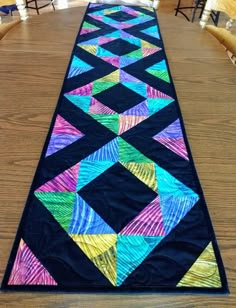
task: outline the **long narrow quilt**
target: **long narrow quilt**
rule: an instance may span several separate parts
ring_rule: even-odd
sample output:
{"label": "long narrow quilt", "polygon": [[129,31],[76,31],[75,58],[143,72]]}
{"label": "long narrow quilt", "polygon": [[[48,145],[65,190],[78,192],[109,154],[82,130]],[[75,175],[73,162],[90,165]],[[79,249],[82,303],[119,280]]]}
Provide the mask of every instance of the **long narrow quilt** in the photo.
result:
{"label": "long narrow quilt", "polygon": [[75,43],[59,100],[30,192],[13,248],[2,285],[2,289],[25,290],[111,291],[205,292],[212,293],[226,293],[228,289],[223,265],[201,188],[197,176],[188,144],[155,13],[152,9],[141,7],[89,4],[78,36]]}

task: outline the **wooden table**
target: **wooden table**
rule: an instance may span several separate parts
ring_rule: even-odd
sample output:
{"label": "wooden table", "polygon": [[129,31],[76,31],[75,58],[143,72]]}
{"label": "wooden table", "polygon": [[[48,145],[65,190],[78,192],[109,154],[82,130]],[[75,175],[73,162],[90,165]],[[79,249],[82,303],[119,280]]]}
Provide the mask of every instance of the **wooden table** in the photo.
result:
{"label": "wooden table", "polygon": [[[236,71],[218,42],[207,33],[201,30],[198,26],[160,12],[159,19],[169,61],[195,162],[208,205],[227,272],[231,293],[230,297],[162,295],[153,294],[145,295],[68,294],[42,293],[0,293],[0,307],[90,307],[205,307],[236,307],[236,174]],[[43,15],[29,19],[14,28],[0,43],[0,191],[0,279],[2,278],[27,195],[39,158],[61,87],[73,45],[85,8],[73,8]]]}

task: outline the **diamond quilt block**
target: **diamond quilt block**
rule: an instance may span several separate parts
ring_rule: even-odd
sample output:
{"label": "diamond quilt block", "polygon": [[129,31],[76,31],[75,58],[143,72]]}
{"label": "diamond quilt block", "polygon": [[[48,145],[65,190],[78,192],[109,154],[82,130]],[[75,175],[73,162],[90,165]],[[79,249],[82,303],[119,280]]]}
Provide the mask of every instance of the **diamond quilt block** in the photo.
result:
{"label": "diamond quilt block", "polygon": [[[181,220],[200,198],[195,193],[133,147],[119,136],[107,144],[77,164],[38,188],[35,195],[43,204],[73,240],[108,279],[114,285],[121,286],[123,282],[161,241]],[[71,185],[57,185],[68,177],[69,174]],[[140,249],[143,245],[147,247],[141,254]],[[103,198],[104,194],[110,202],[106,203]],[[129,210],[122,205],[129,204]],[[129,263],[126,255],[129,251]],[[132,250],[126,246],[131,244]],[[110,182],[109,178],[113,178],[113,182]],[[126,194],[121,193],[126,190]]]}
{"label": "diamond quilt block", "polygon": [[97,121],[118,135],[121,135],[128,130],[147,119],[152,115],[164,108],[174,101],[173,98],[161,92],[146,84],[122,70],[118,69],[110,74],[103,77],[97,80],[93,83],[76,89],[65,94],[65,97],[72,103],[87,113]]}

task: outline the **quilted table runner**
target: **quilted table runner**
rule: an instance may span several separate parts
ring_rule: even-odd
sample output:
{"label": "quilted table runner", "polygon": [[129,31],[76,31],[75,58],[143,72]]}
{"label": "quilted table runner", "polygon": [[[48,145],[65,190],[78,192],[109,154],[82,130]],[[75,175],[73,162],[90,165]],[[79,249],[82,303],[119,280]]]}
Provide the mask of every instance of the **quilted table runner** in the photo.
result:
{"label": "quilted table runner", "polygon": [[138,291],[226,293],[228,289],[223,265],[212,226],[189,148],[173,83],[171,77],[155,12],[150,8],[97,4],[89,4],[75,44],[52,123],[32,185],[2,285],[2,289],[25,290],[111,291],[116,292]]}

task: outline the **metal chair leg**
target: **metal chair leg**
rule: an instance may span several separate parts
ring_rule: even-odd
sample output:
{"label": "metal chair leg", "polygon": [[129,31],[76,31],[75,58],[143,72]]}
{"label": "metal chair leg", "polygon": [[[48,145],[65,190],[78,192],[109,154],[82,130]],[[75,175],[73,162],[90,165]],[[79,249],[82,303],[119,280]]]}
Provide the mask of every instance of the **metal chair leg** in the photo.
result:
{"label": "metal chair leg", "polygon": [[37,0],[35,0],[35,9],[36,9],[38,16],[39,14],[40,16],[39,11]]}
{"label": "metal chair leg", "polygon": [[55,11],[54,0],[52,0],[51,3],[54,11]]}
{"label": "metal chair leg", "polygon": [[175,14],[176,17],[178,13],[182,14],[189,22],[190,20],[190,19],[184,12],[185,9],[192,9],[195,7],[191,6],[186,6],[182,7],[181,4],[181,0],[179,0],[176,8],[175,9],[176,13]]}
{"label": "metal chair leg", "polygon": [[213,21],[216,27],[218,24],[219,20],[220,12],[216,12],[215,17],[215,19]]}
{"label": "metal chair leg", "polygon": [[201,19],[205,6],[205,2],[202,6],[201,13],[200,11],[199,19]]}
{"label": "metal chair leg", "polygon": [[176,17],[177,15],[178,14],[181,1],[182,0],[179,0],[177,6],[175,10],[176,10],[175,15]]}
{"label": "metal chair leg", "polygon": [[196,12],[201,1],[202,0],[195,0],[195,4],[192,15],[191,22],[194,22],[195,18]]}

